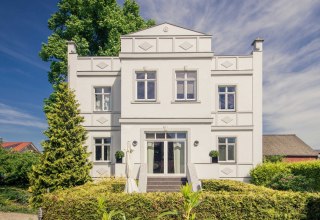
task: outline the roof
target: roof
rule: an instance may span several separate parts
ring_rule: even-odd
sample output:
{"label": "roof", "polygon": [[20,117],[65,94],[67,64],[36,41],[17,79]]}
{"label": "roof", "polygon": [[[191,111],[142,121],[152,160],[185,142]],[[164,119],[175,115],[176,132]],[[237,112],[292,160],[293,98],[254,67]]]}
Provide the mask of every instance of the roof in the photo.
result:
{"label": "roof", "polygon": [[11,149],[18,152],[22,152],[23,151],[28,147],[34,150],[35,151],[39,152],[39,150],[34,146],[32,142],[5,142],[3,143],[2,144],[3,148],[7,149]]}
{"label": "roof", "polygon": [[263,155],[274,155],[295,156],[316,156],[319,154],[318,153],[305,143],[298,137],[294,134],[284,134],[282,135],[263,135]]}
{"label": "roof", "polygon": [[194,35],[201,36],[212,36],[201,32],[200,32],[192,30],[172,24],[166,22],[148,28],[143,30],[138,31],[136,32],[125,35],[122,36],[124,37],[128,37],[133,36],[131,37],[138,36],[155,36],[155,35],[159,36],[164,35],[164,36],[181,35],[187,35],[196,36]]}

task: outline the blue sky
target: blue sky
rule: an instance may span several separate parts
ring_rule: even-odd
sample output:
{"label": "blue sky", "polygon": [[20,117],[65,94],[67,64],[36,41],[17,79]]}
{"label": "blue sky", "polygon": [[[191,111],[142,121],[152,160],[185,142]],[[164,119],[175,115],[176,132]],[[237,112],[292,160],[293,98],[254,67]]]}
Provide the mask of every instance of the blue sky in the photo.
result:
{"label": "blue sky", "polygon": [[[301,137],[305,142],[316,148],[320,148],[320,21],[320,2],[316,0],[258,0],[248,0],[244,1],[232,0],[227,1],[215,0],[159,0],[153,1],[137,0],[141,8],[142,17],[155,19],[157,23],[168,22],[213,35],[213,51],[218,55],[236,55],[249,54],[251,50],[251,42],[257,37],[265,38],[264,53],[264,133],[294,133]],[[12,0],[2,2],[0,9],[0,136],[7,141],[33,141],[39,148],[41,140],[45,138],[42,133],[46,127],[46,121],[42,110],[44,98],[48,97],[52,90],[47,78],[49,64],[42,61],[38,55],[42,42],[46,42],[50,32],[47,27],[47,21],[51,14],[57,10],[56,5],[57,1],[46,1],[36,0],[30,1]]]}

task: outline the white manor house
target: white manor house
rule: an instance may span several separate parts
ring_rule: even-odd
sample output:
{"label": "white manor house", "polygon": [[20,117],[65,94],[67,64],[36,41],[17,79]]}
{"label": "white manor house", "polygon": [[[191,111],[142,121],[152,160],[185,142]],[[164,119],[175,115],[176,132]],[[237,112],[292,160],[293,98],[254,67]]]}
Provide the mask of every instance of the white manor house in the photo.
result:
{"label": "white manor house", "polygon": [[[250,55],[218,56],[211,49],[212,36],[166,23],[121,37],[121,51],[118,57],[82,57],[77,54],[74,42],[68,42],[68,80],[70,88],[75,90],[76,97],[80,104],[81,115],[85,118],[84,126],[88,132],[86,145],[91,153],[90,159],[94,163],[90,174],[95,178],[109,176],[125,176],[125,160],[121,163],[116,163],[115,152],[121,150],[125,152],[129,144],[133,151],[131,155],[134,165],[133,173],[135,178],[139,180],[140,191],[146,191],[149,179],[185,178],[195,187],[199,187],[199,180],[218,178],[246,181],[249,177],[249,171],[256,165],[262,162],[262,52],[263,40],[258,38],[252,42],[253,49]],[[218,162],[213,164],[209,153],[213,150],[219,151]]]}

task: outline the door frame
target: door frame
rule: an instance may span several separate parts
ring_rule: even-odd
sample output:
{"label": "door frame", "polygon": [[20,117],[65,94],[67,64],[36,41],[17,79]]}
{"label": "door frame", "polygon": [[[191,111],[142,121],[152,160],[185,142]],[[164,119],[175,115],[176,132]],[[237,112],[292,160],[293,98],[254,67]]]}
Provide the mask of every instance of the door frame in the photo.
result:
{"label": "door frame", "polygon": [[[169,131],[157,130],[145,129],[141,132],[143,139],[144,140],[140,143],[143,143],[141,151],[141,162],[143,163],[147,163],[148,158],[147,157],[147,143],[150,142],[163,142],[164,144],[164,173],[148,173],[147,171],[147,176],[151,176],[155,177],[162,176],[179,177],[186,176],[187,169],[187,165],[189,162],[190,149],[188,143],[190,143],[189,139],[190,131],[187,130],[189,129],[173,129]],[[184,173],[168,173],[168,142],[184,142],[185,146],[184,157],[184,167],[185,165]],[[175,132],[182,133],[182,132],[186,133],[186,138],[184,139],[153,139],[146,139],[145,135],[147,134],[145,133],[173,133]]]}

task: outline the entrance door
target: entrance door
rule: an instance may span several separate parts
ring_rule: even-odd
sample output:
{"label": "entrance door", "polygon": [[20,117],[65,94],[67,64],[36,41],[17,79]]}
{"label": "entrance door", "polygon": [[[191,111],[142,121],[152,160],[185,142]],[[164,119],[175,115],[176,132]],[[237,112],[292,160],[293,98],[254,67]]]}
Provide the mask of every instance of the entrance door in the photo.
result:
{"label": "entrance door", "polygon": [[160,133],[160,136],[156,133],[146,133],[147,143],[147,160],[148,174],[176,174],[178,175],[185,174],[186,165],[186,133],[180,133],[171,132],[169,133]]}

